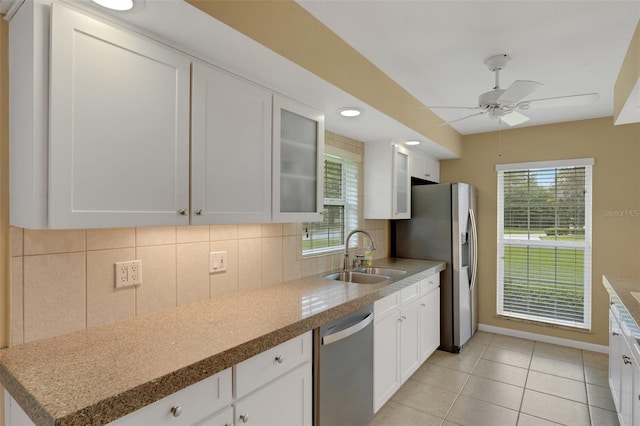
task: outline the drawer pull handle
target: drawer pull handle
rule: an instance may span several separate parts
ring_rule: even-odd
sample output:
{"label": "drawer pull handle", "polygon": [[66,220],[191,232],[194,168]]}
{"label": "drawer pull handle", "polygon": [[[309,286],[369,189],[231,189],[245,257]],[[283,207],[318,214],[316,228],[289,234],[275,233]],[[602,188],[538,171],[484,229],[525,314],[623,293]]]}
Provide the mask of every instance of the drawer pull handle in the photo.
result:
{"label": "drawer pull handle", "polygon": [[239,416],[240,420],[244,423],[247,423],[249,420],[249,416],[245,414],[243,414]]}
{"label": "drawer pull handle", "polygon": [[182,408],[179,406],[173,406],[170,411],[174,417],[179,417],[182,413]]}
{"label": "drawer pull handle", "polygon": [[403,321],[407,319],[407,317],[406,316],[402,316],[402,319]]}
{"label": "drawer pull handle", "polygon": [[281,364],[285,361],[284,360],[283,356],[279,356],[281,355],[275,357],[275,361],[279,364]]}

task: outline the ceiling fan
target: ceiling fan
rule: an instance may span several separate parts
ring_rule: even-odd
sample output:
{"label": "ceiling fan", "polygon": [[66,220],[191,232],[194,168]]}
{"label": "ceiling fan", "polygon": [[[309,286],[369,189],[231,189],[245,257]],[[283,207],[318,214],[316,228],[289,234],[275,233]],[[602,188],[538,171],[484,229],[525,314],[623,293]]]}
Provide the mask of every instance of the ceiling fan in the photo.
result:
{"label": "ceiling fan", "polygon": [[599,93],[590,93],[557,97],[527,100],[523,100],[544,84],[529,80],[516,80],[506,89],[501,89],[499,85],[499,73],[512,58],[507,54],[499,54],[486,58],[484,63],[495,75],[495,87],[490,91],[479,95],[478,106],[468,107],[442,106],[428,106],[427,108],[438,109],[436,108],[478,110],[478,112],[450,121],[440,124],[447,125],[476,116],[486,114],[490,117],[496,118],[510,126],[515,126],[530,120],[527,116],[517,111],[532,108],[561,107],[583,105],[595,102],[599,99]]}

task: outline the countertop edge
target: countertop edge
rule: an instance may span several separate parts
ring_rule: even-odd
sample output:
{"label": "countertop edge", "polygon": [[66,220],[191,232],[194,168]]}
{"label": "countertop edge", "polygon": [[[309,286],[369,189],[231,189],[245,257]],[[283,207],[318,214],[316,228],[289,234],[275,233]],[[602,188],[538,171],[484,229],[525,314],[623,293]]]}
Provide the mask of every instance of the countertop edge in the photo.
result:
{"label": "countertop edge", "polygon": [[424,278],[445,270],[446,262],[432,261],[438,264],[406,276],[397,277],[382,287],[362,296],[350,300],[264,334],[228,349],[214,354],[204,359],[180,368],[162,376],[76,410],[58,416],[54,415],[33,396],[4,364],[0,361],[0,379],[5,388],[35,423],[39,425],[101,425],[115,420],[202,380],[249,358],[341,316],[357,310],[401,289],[417,282]]}

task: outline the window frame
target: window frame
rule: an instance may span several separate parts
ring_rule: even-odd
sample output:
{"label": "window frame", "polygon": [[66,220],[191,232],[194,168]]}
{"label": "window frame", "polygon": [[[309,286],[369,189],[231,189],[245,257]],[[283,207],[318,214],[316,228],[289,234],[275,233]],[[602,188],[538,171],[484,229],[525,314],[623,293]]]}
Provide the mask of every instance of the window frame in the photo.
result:
{"label": "window frame", "polygon": [[[335,147],[325,145],[324,160],[336,159],[343,163],[347,162],[352,163],[352,167],[355,172],[355,180],[354,185],[350,189],[356,193],[356,202],[349,205],[349,201],[346,197],[341,199],[333,198],[323,198],[323,211],[325,205],[344,206],[345,210],[343,236],[343,240],[347,238],[348,233],[354,229],[357,229],[360,219],[360,214],[361,158],[358,154]],[[304,222],[302,225],[302,234],[300,238],[301,247],[300,252],[303,258],[307,258],[344,252],[345,248],[344,242],[339,245],[314,249],[304,250],[304,242],[305,226],[311,222]],[[357,247],[357,241],[353,238],[348,247],[353,248]],[[343,188],[343,194],[349,189]],[[349,185],[346,181],[342,185]]]}
{"label": "window frame", "polygon": [[[593,158],[577,159],[523,163],[505,164],[497,165],[495,169],[498,173],[497,204],[497,276],[496,312],[499,317],[529,321],[554,326],[568,327],[574,329],[591,330],[592,270],[592,224]],[[528,171],[555,169],[554,185],[557,181],[557,170],[562,169],[585,167],[584,186],[584,241],[564,241],[559,239],[549,240],[539,240],[506,238],[504,227],[505,221],[505,199],[504,176],[505,172]],[[583,251],[583,280],[582,284],[583,298],[583,322],[565,321],[558,318],[546,317],[538,315],[509,312],[504,310],[505,276],[505,247],[552,248],[556,250],[554,255],[558,255],[558,250],[571,249]],[[527,250],[527,268],[533,268],[529,254]],[[557,279],[558,265],[554,266]],[[532,227],[529,223],[526,230],[531,231]],[[556,278],[554,284],[559,283]]]}

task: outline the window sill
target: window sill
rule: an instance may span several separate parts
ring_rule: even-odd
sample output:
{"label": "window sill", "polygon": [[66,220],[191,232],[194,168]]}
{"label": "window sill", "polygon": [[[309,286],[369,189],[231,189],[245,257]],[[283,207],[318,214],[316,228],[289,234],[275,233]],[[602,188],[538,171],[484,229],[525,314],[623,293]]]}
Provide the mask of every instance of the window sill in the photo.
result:
{"label": "window sill", "polygon": [[542,327],[551,328],[555,328],[563,330],[593,335],[595,333],[590,329],[584,328],[576,326],[575,327],[566,325],[548,323],[548,322],[526,319],[504,315],[496,314],[494,318],[501,320],[513,321],[519,323],[534,325]]}

